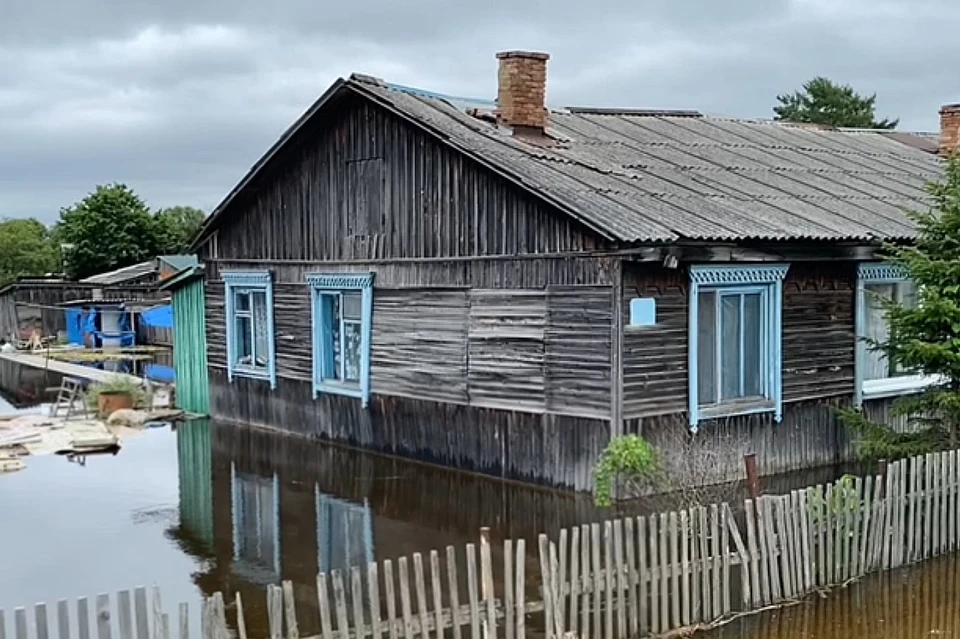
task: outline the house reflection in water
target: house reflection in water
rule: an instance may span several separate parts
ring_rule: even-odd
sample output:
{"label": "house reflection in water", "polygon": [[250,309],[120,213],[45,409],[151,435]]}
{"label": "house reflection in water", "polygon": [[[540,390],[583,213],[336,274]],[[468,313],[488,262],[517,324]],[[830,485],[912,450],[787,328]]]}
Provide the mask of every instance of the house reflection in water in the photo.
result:
{"label": "house reflection in water", "polygon": [[264,585],[279,582],[281,578],[279,481],[275,472],[269,479],[236,471],[235,465],[231,464],[233,553],[235,573],[251,582]]}
{"label": "house reflection in water", "polygon": [[[221,590],[230,602],[238,592],[242,594],[249,636],[269,636],[264,584],[293,581],[300,632],[303,637],[320,633],[316,583],[318,572],[346,571],[355,566],[422,553],[426,562],[430,551],[439,550],[442,563],[446,546],[454,545],[462,562],[465,543],[477,543],[480,527],[491,527],[493,566],[503,566],[502,540],[524,538],[527,542],[527,585],[535,597],[539,572],[536,537],[541,531],[556,536],[561,528],[608,518],[611,513],[595,509],[589,496],[546,490],[336,447],[298,437],[214,422],[198,422],[178,428],[181,474],[181,537],[194,540],[184,548],[203,562],[193,580],[206,596]],[[764,488],[777,491],[832,479],[805,476],[779,486],[766,481]],[[620,514],[641,514],[666,504],[645,499]],[[461,590],[466,593],[466,570],[460,570]]]}
{"label": "house reflection in water", "polygon": [[317,538],[318,542],[318,566],[320,572],[329,573],[333,570],[347,571],[351,566],[366,565],[373,560],[373,533],[370,508],[366,499],[359,505],[327,495],[316,485]]}
{"label": "house reflection in water", "polygon": [[[230,602],[238,591],[242,596],[249,635],[269,636],[264,585],[290,579],[293,583],[301,635],[319,634],[316,580],[318,572],[348,571],[351,567],[445,548],[452,544],[462,553],[465,542],[477,542],[480,525],[492,527],[494,562],[503,562],[498,543],[504,536],[526,536],[529,543],[537,532],[597,518],[588,498],[496,482],[464,474],[327,446],[309,440],[202,420],[178,427],[178,451],[180,466],[180,525],[174,533],[183,549],[200,560],[200,568],[192,578],[206,596],[221,590]],[[532,571],[536,569],[536,555],[529,553]]]}

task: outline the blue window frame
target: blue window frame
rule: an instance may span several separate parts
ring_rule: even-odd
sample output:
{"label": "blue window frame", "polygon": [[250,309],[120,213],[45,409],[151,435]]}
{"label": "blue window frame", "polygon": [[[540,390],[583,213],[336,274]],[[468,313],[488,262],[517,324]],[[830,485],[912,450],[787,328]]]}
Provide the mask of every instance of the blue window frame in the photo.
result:
{"label": "blue window frame", "polygon": [[888,339],[889,326],[880,298],[888,298],[908,306],[916,304],[916,291],[913,283],[902,268],[892,264],[878,262],[860,264],[858,270],[856,317],[856,328],[855,401],[858,406],[862,405],[863,400],[887,397],[921,391],[929,385],[939,381],[937,377],[899,370],[888,361],[884,353],[871,347],[870,341],[882,342]]}
{"label": "blue window frame", "polygon": [[312,292],[313,368],[313,385],[314,399],[322,393],[340,394],[360,398],[364,407],[368,406],[370,386],[370,359],[373,299],[373,274],[317,274],[308,274],[306,278]]}
{"label": "blue window frame", "polygon": [[221,275],[225,286],[225,306],[228,376],[230,381],[239,376],[268,380],[272,388],[276,388],[276,364],[273,307],[273,285],[270,272],[228,272]]}
{"label": "blue window frame", "polygon": [[759,266],[722,265],[718,266],[691,266],[690,272],[691,281],[688,326],[689,334],[688,371],[689,387],[688,407],[691,429],[696,430],[700,420],[735,415],[762,412],[773,412],[778,422],[782,415],[781,367],[782,282],[789,265],[765,265]]}

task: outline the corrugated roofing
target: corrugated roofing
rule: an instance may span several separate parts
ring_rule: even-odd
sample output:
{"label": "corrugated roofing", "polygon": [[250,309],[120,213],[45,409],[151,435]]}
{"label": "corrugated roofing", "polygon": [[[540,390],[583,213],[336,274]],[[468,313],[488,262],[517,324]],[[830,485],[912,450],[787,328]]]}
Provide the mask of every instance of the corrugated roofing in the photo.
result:
{"label": "corrugated roofing", "polygon": [[156,261],[152,260],[92,276],[79,280],[82,283],[102,285],[110,285],[117,284],[146,277],[157,270]]}
{"label": "corrugated roofing", "polygon": [[503,170],[527,188],[550,199],[598,230],[625,243],[688,240],[845,240],[910,239],[915,231],[905,212],[928,207],[925,183],[942,175],[941,160],[929,152],[929,140],[911,146],[900,134],[854,130],[831,130],[773,122],[704,117],[695,112],[628,111],[573,109],[551,111],[547,133],[553,144],[536,144],[511,136],[508,130],[473,116],[442,96],[355,76],[348,84],[427,127],[466,152]]}

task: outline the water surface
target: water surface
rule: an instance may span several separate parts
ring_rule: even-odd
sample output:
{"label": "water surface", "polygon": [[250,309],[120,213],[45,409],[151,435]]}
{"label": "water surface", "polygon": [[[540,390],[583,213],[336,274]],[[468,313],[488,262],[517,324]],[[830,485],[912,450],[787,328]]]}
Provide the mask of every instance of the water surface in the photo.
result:
{"label": "water surface", "polygon": [[873,575],[846,588],[835,590],[827,596],[813,596],[798,605],[772,612],[744,618],[711,632],[696,635],[705,639],[915,639],[960,637],[960,559],[956,555],[937,559],[891,573]]}
{"label": "water surface", "polygon": [[[304,439],[204,420],[169,428],[149,430],[126,439],[118,455],[88,456],[84,466],[59,456],[29,457],[26,469],[0,478],[0,609],[155,584],[161,586],[167,606],[186,600],[195,608],[201,597],[221,590],[229,602],[237,592],[244,596],[247,626],[252,637],[267,637],[264,586],[282,579],[293,581],[302,634],[319,632],[315,575],[360,564],[455,546],[462,557],[464,544],[477,542],[481,526],[491,528],[494,566],[502,566],[502,539],[527,539],[527,583],[535,597],[538,580],[537,533],[548,532],[555,538],[561,528],[613,517],[614,512],[595,508],[589,496],[555,492],[359,452]],[[781,611],[743,618],[704,636],[709,639],[810,637],[819,639],[960,636],[957,559],[945,559],[879,577]],[[12,377],[0,366],[0,380],[15,405],[36,404],[58,381],[41,372],[18,372]],[[765,489],[773,491],[832,479],[835,468],[815,473],[764,481]],[[669,500],[648,500],[627,505],[620,514],[646,513],[669,506]],[[10,409],[0,402],[0,415]]]}

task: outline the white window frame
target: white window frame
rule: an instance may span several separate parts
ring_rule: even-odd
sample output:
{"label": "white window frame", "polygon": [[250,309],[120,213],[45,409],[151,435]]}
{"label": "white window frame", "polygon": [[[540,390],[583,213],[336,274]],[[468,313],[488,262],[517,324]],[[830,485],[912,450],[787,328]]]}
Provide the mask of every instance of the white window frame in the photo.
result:
{"label": "white window frame", "polygon": [[865,380],[866,359],[869,353],[870,346],[865,339],[866,332],[867,286],[874,284],[899,284],[909,281],[907,274],[900,266],[882,262],[860,263],[858,270],[856,297],[855,329],[856,337],[855,370],[855,403],[859,408],[865,400],[880,399],[921,392],[928,387],[941,381],[940,376],[919,374],[898,376],[874,380]]}

